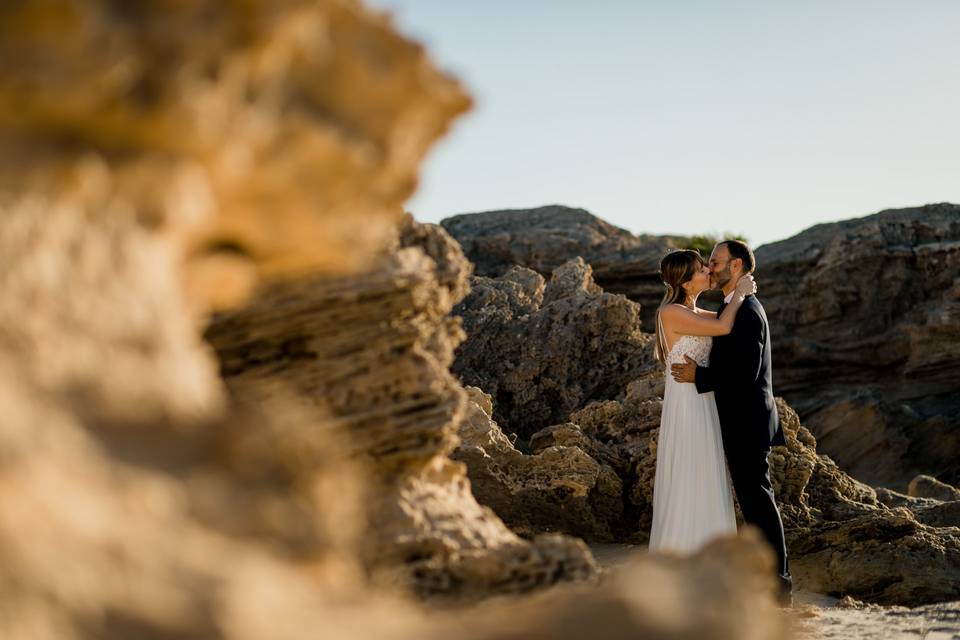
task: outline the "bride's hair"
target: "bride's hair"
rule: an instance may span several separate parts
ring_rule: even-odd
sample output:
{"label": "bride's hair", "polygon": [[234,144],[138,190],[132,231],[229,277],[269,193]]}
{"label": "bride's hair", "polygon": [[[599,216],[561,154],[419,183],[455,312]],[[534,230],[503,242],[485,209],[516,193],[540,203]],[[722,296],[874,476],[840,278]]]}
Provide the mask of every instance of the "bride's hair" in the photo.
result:
{"label": "bride's hair", "polygon": [[655,356],[659,362],[665,362],[664,338],[661,334],[659,315],[664,306],[675,303],[685,304],[687,296],[686,291],[682,288],[683,284],[691,280],[695,272],[706,264],[700,253],[694,250],[685,249],[671,251],[663,257],[660,263],[660,272],[661,278],[666,288],[665,294],[657,311]]}

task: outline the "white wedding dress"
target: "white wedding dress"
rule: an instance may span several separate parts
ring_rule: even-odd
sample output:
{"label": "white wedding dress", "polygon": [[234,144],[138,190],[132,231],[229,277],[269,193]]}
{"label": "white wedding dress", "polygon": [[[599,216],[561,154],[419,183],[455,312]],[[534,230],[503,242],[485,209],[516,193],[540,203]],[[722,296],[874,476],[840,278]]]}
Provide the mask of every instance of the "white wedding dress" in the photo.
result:
{"label": "white wedding dress", "polygon": [[[688,355],[700,365],[707,367],[712,343],[711,337],[683,335],[677,340],[666,357],[666,380],[658,442],[653,502],[653,517],[649,550],[691,553],[716,536],[735,533],[737,529],[731,487],[727,471],[718,415],[713,392],[700,394],[693,383],[677,383],[670,374],[670,365],[684,362],[684,355]],[[660,336],[664,335],[661,323]]]}

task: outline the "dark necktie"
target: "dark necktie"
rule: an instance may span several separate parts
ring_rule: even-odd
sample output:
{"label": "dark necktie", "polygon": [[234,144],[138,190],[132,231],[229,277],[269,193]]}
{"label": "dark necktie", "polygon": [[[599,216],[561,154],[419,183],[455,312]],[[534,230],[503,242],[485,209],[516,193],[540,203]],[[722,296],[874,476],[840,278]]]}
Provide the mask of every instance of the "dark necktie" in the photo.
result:
{"label": "dark necktie", "polygon": [[717,316],[719,317],[722,313],[723,311],[728,305],[726,301],[725,301],[720,304],[720,305],[717,311]]}

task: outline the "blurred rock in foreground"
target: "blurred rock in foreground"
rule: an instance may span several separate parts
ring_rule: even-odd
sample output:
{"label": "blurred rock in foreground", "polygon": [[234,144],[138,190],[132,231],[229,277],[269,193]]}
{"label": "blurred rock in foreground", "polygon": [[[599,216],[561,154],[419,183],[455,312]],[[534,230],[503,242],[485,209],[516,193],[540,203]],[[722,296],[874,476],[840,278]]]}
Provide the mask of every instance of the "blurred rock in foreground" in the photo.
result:
{"label": "blurred rock in foreground", "polygon": [[9,2],[0,6],[0,210],[1,284],[0,390],[2,469],[0,516],[0,597],[4,604],[0,633],[4,638],[208,638],[304,637],[304,629],[335,625],[359,636],[407,635],[412,612],[392,602],[374,603],[365,591],[356,552],[362,530],[363,481],[332,431],[312,428],[330,419],[321,410],[282,388],[229,401],[199,329],[206,312],[244,300],[260,278],[287,277],[304,269],[336,273],[365,267],[388,240],[426,148],[468,102],[455,83],[433,70],[420,48],[394,34],[387,23],[354,4],[335,2],[51,2]]}
{"label": "blurred rock in foreground", "polygon": [[213,1],[149,0],[135,3],[25,0],[0,4],[0,135],[5,147],[0,163],[0,188],[20,196],[21,205],[43,210],[84,207],[105,217],[130,216],[146,227],[176,233],[188,268],[185,286],[208,303],[226,306],[252,287],[255,275],[278,276],[310,269],[328,273],[353,273],[387,242],[391,227],[415,187],[420,161],[430,146],[471,103],[456,82],[437,71],[419,46],[397,35],[386,20],[351,2],[292,0]]}

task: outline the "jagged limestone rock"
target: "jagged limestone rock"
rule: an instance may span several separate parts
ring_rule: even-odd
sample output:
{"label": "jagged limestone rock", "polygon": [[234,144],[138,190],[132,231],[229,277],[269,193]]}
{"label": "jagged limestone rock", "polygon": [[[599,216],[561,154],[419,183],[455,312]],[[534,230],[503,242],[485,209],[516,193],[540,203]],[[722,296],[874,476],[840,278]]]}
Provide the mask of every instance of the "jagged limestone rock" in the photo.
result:
{"label": "jagged limestone rock", "polygon": [[595,449],[586,438],[544,441],[556,435],[556,428],[549,428],[535,435],[544,434],[533,455],[526,455],[518,451],[490,416],[491,397],[475,387],[467,387],[470,399],[467,417],[459,425],[460,444],[451,457],[466,464],[473,493],[479,502],[491,508],[513,530],[525,536],[552,531],[560,531],[594,541],[614,541],[622,522],[622,482],[614,469],[598,461]]}
{"label": "jagged limestone rock", "polygon": [[585,210],[558,205],[550,205],[531,209],[492,211],[457,215],[442,220],[440,224],[462,245],[467,256],[476,266],[478,275],[493,278],[502,276],[515,265],[536,271],[544,277],[569,260],[580,257],[592,267],[594,279],[607,292],[621,294],[638,303],[642,326],[649,332],[654,326],[654,314],[661,299],[663,286],[659,274],[659,261],[671,248],[684,248],[684,239],[672,236],[636,235],[609,223]]}
{"label": "jagged limestone rock", "polygon": [[242,396],[250,389],[283,381],[325,408],[356,457],[365,461],[370,480],[368,507],[369,534],[363,545],[365,564],[376,582],[400,585],[423,595],[467,598],[529,589],[555,582],[591,577],[597,569],[584,544],[560,537],[522,541],[491,511],[478,505],[471,494],[464,466],[447,458],[456,445],[458,425],[466,418],[467,394],[448,369],[456,346],[464,337],[458,321],[447,314],[465,292],[471,268],[454,241],[437,225],[419,225],[407,217],[392,248],[372,271],[352,277],[303,279],[262,290],[246,308],[217,316],[206,333],[218,353],[227,382],[235,395]]}
{"label": "jagged limestone rock", "polygon": [[493,398],[494,419],[506,432],[517,434],[523,442],[542,428],[567,421],[571,413],[593,400],[614,399],[628,384],[652,366],[651,352],[646,348],[650,338],[639,331],[638,306],[623,296],[605,293],[594,283],[589,265],[577,257],[555,269],[549,282],[527,268],[515,267],[497,279],[474,277],[470,293],[454,309],[454,314],[462,317],[467,338],[457,351],[453,370],[465,385],[480,387]]}

